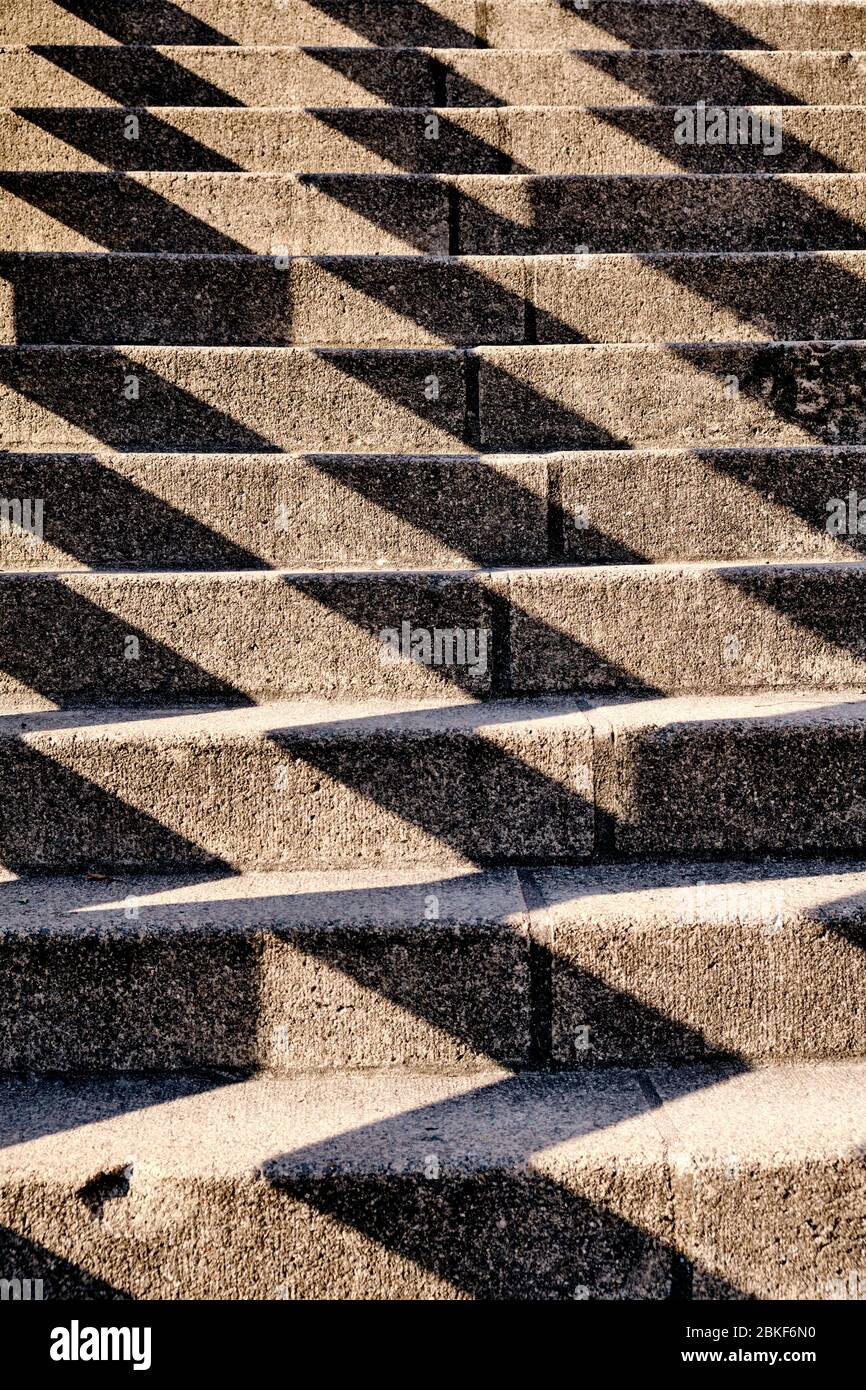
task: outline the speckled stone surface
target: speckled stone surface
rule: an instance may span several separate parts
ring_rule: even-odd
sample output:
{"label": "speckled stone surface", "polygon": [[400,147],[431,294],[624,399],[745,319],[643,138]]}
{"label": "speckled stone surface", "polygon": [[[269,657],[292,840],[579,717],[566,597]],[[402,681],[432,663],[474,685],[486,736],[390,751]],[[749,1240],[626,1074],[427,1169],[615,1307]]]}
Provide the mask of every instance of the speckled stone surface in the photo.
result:
{"label": "speckled stone surface", "polygon": [[[233,1083],[229,1075],[101,1082],[10,1082],[3,1089],[0,1165],[0,1246],[6,1267],[45,1280],[49,1296],[155,1297],[662,1298],[670,1295],[676,1249],[687,1255],[696,1297],[829,1298],[840,1270],[863,1268],[863,1161],[852,1146],[852,1116],[862,1112],[864,1066],[836,1064],[743,1073],[710,1068],[571,1076],[323,1074]],[[835,1213],[831,1228],[815,1230],[815,1209]]]}
{"label": "speckled stone surface", "polygon": [[[795,0],[180,0],[20,0],[0,21],[0,647],[0,1295],[39,1278],[49,1298],[822,1300],[856,1296],[864,1271],[866,984],[866,618],[863,561],[866,5]],[[740,112],[734,125],[683,121],[683,107],[705,99]]]}

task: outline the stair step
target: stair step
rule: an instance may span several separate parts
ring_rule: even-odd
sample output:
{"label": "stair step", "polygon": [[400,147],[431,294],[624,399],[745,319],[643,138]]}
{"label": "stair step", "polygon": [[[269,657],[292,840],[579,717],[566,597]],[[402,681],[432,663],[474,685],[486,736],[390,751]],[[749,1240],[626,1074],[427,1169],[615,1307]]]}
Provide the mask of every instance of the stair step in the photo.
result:
{"label": "stair step", "polygon": [[277,258],[107,254],[0,254],[0,343],[276,345],[367,347],[585,342],[860,339],[866,335],[866,250],[810,253],[695,253],[643,256],[599,255],[560,257],[407,257]]}
{"label": "stair step", "polygon": [[562,522],[565,558],[574,564],[626,560],[822,558],[850,558],[866,550],[866,528],[858,488],[866,494],[866,456],[860,447],[859,448],[623,450],[543,455],[556,492],[556,516]]}
{"label": "stair step", "polygon": [[[274,258],[155,255],[60,256],[35,254],[0,255],[0,284],[6,281],[6,294],[0,296],[0,342],[254,344],[330,345],[360,347],[522,342],[526,335],[526,299],[529,271],[523,258],[497,257],[438,259],[415,257]],[[859,266],[847,261],[844,269],[857,275]]]}
{"label": "stair step", "polygon": [[[588,722],[573,701],[490,704],[426,702],[303,703],[154,711],[105,709],[52,712],[31,699],[25,707],[5,713],[0,724],[0,847],[3,863],[15,869],[138,868],[346,868],[394,863],[449,863],[580,857],[591,852],[591,735]],[[501,805],[512,808],[505,822]]]}
{"label": "stair step", "polygon": [[866,726],[866,703],[857,691],[641,699],[544,699],[480,703],[436,702],[288,703],[243,708],[46,710],[35,701],[4,713],[0,733],[2,862],[15,870],[242,868],[324,869],[407,864],[577,862],[595,855],[830,855],[862,853],[866,845],[866,810],[857,780],[853,776]]}
{"label": "stair step", "polygon": [[[445,69],[445,87],[448,106],[583,106],[656,104],[666,106],[711,99],[715,103],[755,105],[859,105],[866,99],[866,55],[854,52],[733,50],[728,52],[672,50],[666,47],[640,51],[617,50],[600,33],[598,46],[590,49],[438,50],[433,56]],[[32,101],[39,100],[40,87],[32,81],[26,89]],[[705,10],[706,20],[712,24],[712,10]],[[87,89],[82,87],[78,99],[83,99]]]}
{"label": "stair step", "polygon": [[293,175],[218,173],[67,173],[1,172],[0,183],[0,247],[10,251],[77,252],[98,250],[224,254],[319,255],[426,253],[436,255],[572,254],[589,252],[854,250],[866,248],[866,175],[607,175],[566,177],[389,175]]}
{"label": "stair step", "polygon": [[23,251],[173,251],[218,254],[256,253],[272,255],[336,253],[341,254],[414,252],[446,254],[449,248],[449,187],[435,176],[333,176],[324,180],[283,174],[47,173],[0,173],[0,235],[4,249]]}
{"label": "stair step", "polygon": [[[863,1269],[861,1128],[866,1067],[837,1062],[739,1072],[729,1067],[611,1071],[601,1075],[514,1076],[497,1069],[475,1076],[321,1074],[234,1081],[226,1075],[95,1080],[14,1080],[3,1083],[0,1165],[0,1254],[21,1276],[43,1278],[47,1298],[126,1296],[137,1298],[501,1298],[505,1299],[666,1298],[688,1278],[693,1298],[826,1298],[845,1285],[845,1272]],[[204,1242],[226,1252],[219,1261],[199,1258]]]}
{"label": "stair step", "polygon": [[709,97],[722,103],[840,105],[866,103],[866,54],[847,51],[777,52],[745,49],[726,52],[626,51],[602,47],[588,50],[530,50],[307,47],[156,46],[96,44],[34,46],[0,49],[0,85],[10,107],[92,105],[109,101],[127,107],[192,106],[350,106],[621,105],[651,102],[669,106]]}
{"label": "stair step", "polygon": [[[219,454],[0,454],[0,491],[12,507],[12,525],[0,526],[0,569],[89,566],[197,569],[310,568],[322,570],[351,566],[445,569],[477,564],[544,563],[548,557],[548,460],[543,456],[475,456]],[[855,452],[840,459],[837,472],[849,488],[860,456]],[[29,498],[31,529],[14,526],[14,500],[23,500],[21,521]],[[814,469],[821,512],[826,485],[820,459]],[[37,500],[43,501],[40,538],[35,526]],[[824,533],[825,550],[832,554],[830,538]]]}
{"label": "stair step", "polygon": [[673,445],[788,446],[858,443],[866,439],[860,382],[864,346],[855,342],[755,343],[485,347],[472,354],[479,362],[479,432],[481,449],[493,451]]}
{"label": "stair step", "polygon": [[571,4],[556,0],[489,0],[482,39],[489,47],[568,48],[608,47],[612,48],[723,49],[737,48],[793,50],[808,49],[858,49],[866,47],[866,18],[859,3],[816,3],[812,0],[712,0],[712,4],[689,0],[589,0]]}
{"label": "stair step", "polygon": [[230,347],[0,347],[0,436],[7,451],[83,451],[104,446],[125,451],[250,451],[471,453],[479,445],[486,452],[673,446],[787,446],[857,444],[866,441],[861,389],[866,343],[822,342],[485,347],[468,352],[454,349],[334,349]]}
{"label": "stair step", "polygon": [[446,570],[478,566],[697,560],[847,560],[866,553],[866,450],[854,448],[625,450],[495,455],[74,454],[0,453],[0,492],[7,526],[0,525],[0,570],[88,568],[222,570],[263,568],[329,570],[351,567]]}
{"label": "stair step", "polygon": [[528,48],[647,48],[866,49],[866,18],[857,0],[823,5],[810,0],[714,0],[713,6],[686,1],[594,0],[574,8],[555,0],[485,0],[484,8],[460,0],[328,0],[283,0],[279,6],[239,4],[236,0],[197,0],[167,7],[161,0],[94,0],[70,8],[53,0],[23,0],[0,17],[0,44],[90,44],[102,42],[205,45],[290,44]]}
{"label": "stair step", "polygon": [[409,450],[459,452],[466,429],[465,355],[454,351],[351,351],[344,353],[291,348],[133,348],[0,348],[0,435],[8,449],[90,448],[97,441],[122,449],[235,449],[260,452],[274,448],[317,451],[370,452]]}
{"label": "stair step", "polygon": [[[0,50],[0,82],[9,106],[91,106],[109,101],[126,107],[225,106],[267,107],[296,106],[435,105],[442,99],[439,57],[427,49],[349,48],[112,45],[95,43],[91,45],[32,46]],[[817,55],[803,66],[803,80],[817,91],[834,93],[842,75],[835,55]]]}
{"label": "stair step", "polygon": [[[713,692],[857,686],[866,683],[866,568],[857,563],[774,565],[765,562],[751,566],[713,564],[626,566],[511,571],[507,578],[498,572],[484,583],[504,598],[510,618],[508,649],[508,689],[515,693],[551,693],[578,690],[620,690]],[[493,644],[497,639],[497,609],[493,608]]]}
{"label": "stair step", "polygon": [[476,44],[474,3],[463,0],[395,0],[282,0],[280,4],[240,4],[233,0],[186,0],[183,5],[165,5],[164,0],[92,0],[71,10],[56,0],[26,0],[19,13],[2,15],[0,43],[36,42],[70,44],[107,42],[199,45],[288,44],[358,44],[392,46],[435,44],[460,46]]}
{"label": "stair step", "polygon": [[675,1063],[718,1057],[742,1061],[866,1056],[866,864],[786,861],[778,863],[596,865],[578,869],[457,870],[439,875],[423,869],[206,876],[18,879],[0,886],[0,1067],[45,1072],[261,1067],[276,1071],[341,1067],[417,1067],[474,1070],[491,1064],[586,1067]]}
{"label": "stair step", "polygon": [[858,174],[688,175],[606,175],[560,178],[486,177],[447,178],[412,174],[328,175],[303,179],[281,174],[0,174],[0,245],[15,252],[169,252],[279,256],[424,253],[481,256],[632,252],[777,252],[866,248],[866,176]]}
{"label": "stair step", "polygon": [[556,107],[441,108],[361,108],[277,109],[166,107],[127,109],[112,107],[31,107],[0,111],[0,167],[11,171],[164,170],[174,171],[336,173],[427,172],[465,174],[651,174],[679,172],[826,173],[866,171],[866,143],[862,106],[787,106],[738,108],[748,128],[727,126],[724,144],[677,138],[687,131],[684,107],[612,106],[590,108]]}
{"label": "stair step", "polygon": [[597,700],[587,711],[594,738],[593,773],[597,847],[618,855],[718,854],[837,853],[860,842],[865,804],[852,769],[862,732],[860,721],[866,711],[861,694],[815,694],[688,697],[631,701],[627,699]]}
{"label": "stair step", "polygon": [[0,574],[0,700],[13,706],[35,693],[59,705],[223,699],[413,699],[464,691],[474,696],[625,691],[663,693],[830,689],[866,685],[866,563],[639,565],[525,570],[413,572],[67,573]]}

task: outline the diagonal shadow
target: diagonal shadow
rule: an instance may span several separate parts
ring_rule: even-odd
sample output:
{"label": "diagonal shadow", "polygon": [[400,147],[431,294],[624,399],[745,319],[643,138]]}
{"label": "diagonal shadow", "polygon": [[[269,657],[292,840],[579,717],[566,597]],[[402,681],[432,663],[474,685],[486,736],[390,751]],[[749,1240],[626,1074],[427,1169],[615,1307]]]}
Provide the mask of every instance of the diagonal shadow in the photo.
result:
{"label": "diagonal shadow", "polygon": [[184,67],[158,48],[141,45],[134,47],[101,44],[90,46],[68,45],[33,45],[29,51],[127,108],[174,106],[232,107],[246,104],[212,82]]}
{"label": "diagonal shadow", "polygon": [[[694,1270],[676,1249],[671,1235],[661,1239],[599,1200],[586,1197],[569,1185],[568,1177],[552,1179],[532,1163],[536,1155],[611,1124],[647,1115],[661,1103],[644,1077],[615,1116],[602,1116],[580,1087],[556,1109],[544,1105],[545,1091],[553,1098],[556,1079],[531,1078],[512,1077],[387,1120],[352,1129],[316,1145],[271,1158],[261,1169],[267,1182],[437,1276],[465,1296],[475,1299],[558,1300],[585,1297],[628,1298],[688,1298]],[[476,1155],[466,1154],[466,1141],[483,1123],[501,1152],[500,1161],[481,1171]],[[368,1175],[373,1155],[392,1155],[387,1181]],[[424,1177],[425,1155],[441,1156],[440,1181]],[[749,1295],[719,1279],[717,1297],[743,1298]],[[644,1194],[645,1210],[657,1207],[650,1193]]]}
{"label": "diagonal shadow", "polygon": [[243,172],[243,166],[146,110],[139,109],[133,113],[138,123],[139,133],[137,139],[127,139],[124,133],[126,117],[131,114],[121,108],[49,107],[45,108],[19,107],[13,109],[13,114],[111,170],[130,172],[150,171]]}
{"label": "diagonal shadow", "polygon": [[58,7],[77,17],[121,44],[149,43],[155,27],[164,44],[221,45],[233,45],[233,40],[171,0],[148,0],[146,7],[109,0],[54,0]]}
{"label": "diagonal shadow", "polygon": [[413,43],[431,48],[470,48],[487,46],[476,36],[475,7],[469,6],[471,27],[465,27],[444,14],[440,14],[412,0],[410,4],[395,5],[391,0],[335,0],[306,0],[308,8],[334,19],[374,46],[385,48],[406,46],[407,18],[414,29]]}
{"label": "diagonal shadow", "polygon": [[122,173],[112,172],[87,174],[56,172],[0,172],[0,188],[82,235],[96,245],[120,252],[174,251],[178,248],[191,253],[228,255],[249,254],[247,246],[174,203],[143,183]]}

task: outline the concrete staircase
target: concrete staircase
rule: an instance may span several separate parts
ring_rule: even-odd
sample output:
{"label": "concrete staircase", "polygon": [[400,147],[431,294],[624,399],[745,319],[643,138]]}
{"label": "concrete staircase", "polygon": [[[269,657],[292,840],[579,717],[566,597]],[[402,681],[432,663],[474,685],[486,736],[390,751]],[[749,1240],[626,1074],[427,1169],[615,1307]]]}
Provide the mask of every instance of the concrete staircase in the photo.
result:
{"label": "concrete staircase", "polygon": [[[665,0],[17,0],[0,19],[0,397],[0,992],[0,1278],[41,1278],[50,1298],[834,1299],[866,1296],[866,124],[866,3]],[[678,111],[752,108],[756,142],[677,142]]]}

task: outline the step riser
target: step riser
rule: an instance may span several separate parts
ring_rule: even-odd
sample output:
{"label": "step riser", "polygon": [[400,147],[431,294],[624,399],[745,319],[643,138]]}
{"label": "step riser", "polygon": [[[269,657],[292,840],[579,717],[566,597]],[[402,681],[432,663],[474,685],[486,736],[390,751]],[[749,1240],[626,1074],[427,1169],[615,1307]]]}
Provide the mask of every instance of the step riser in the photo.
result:
{"label": "step riser", "polygon": [[[102,45],[90,47],[61,47],[40,52],[27,49],[0,51],[0,85],[8,106],[95,106],[110,103],[128,107],[193,106],[218,107],[351,106],[440,105],[442,81],[432,54],[410,51],[324,49],[310,53],[298,48],[248,49],[194,47],[130,48]],[[818,91],[833,92],[839,83],[821,61],[811,85]]]}
{"label": "step riser", "polygon": [[[866,452],[856,449],[641,452],[637,450],[575,454],[417,457],[395,456],[174,455],[0,454],[0,497],[22,503],[22,528],[0,526],[0,568],[10,570],[104,566],[138,569],[257,569],[426,568],[643,561],[780,559],[839,560],[866,555],[860,503],[866,500]],[[29,531],[24,525],[27,498],[31,506]],[[36,525],[41,499],[41,538]]]}
{"label": "step riser", "polygon": [[[482,106],[488,104],[517,106],[652,105],[673,106],[710,98],[716,103],[754,105],[860,105],[866,96],[866,65],[859,54],[844,53],[702,52],[609,52],[597,51],[476,52],[470,51],[440,52],[437,56],[446,69],[445,83],[448,106]],[[28,84],[29,101],[45,103],[37,84]],[[87,88],[79,86],[76,101],[86,101]]]}
{"label": "step riser", "polygon": [[561,519],[565,560],[572,563],[593,563],[640,558],[650,561],[808,558],[833,560],[851,558],[866,551],[866,532],[858,534],[860,496],[866,497],[866,456],[858,450],[708,450],[702,453],[687,451],[655,452],[625,451],[548,456],[551,475],[557,479],[557,516]]}
{"label": "step riser", "polygon": [[0,342],[19,342],[263,344],[327,345],[360,347],[523,342],[526,337],[527,266],[522,258],[473,258],[460,262],[381,258],[320,261],[273,259],[99,258],[0,257]]}
{"label": "step riser", "polygon": [[[44,1072],[257,1067],[280,1072],[309,1068],[412,1067],[476,1070],[490,1064],[587,1068],[735,1057],[759,1064],[781,1059],[850,1058],[866,1055],[866,1030],[859,1005],[866,987],[866,922],[844,905],[863,892],[863,867],[841,868],[836,878],[794,863],[755,874],[754,866],[647,866],[643,899],[655,890],[655,908],[641,898],[639,870],[540,871],[532,875],[545,905],[528,914],[516,875],[507,872],[440,879],[419,874],[404,886],[355,875],[242,878],[175,890],[153,879],[86,885],[79,880],[24,881],[4,886],[0,900],[10,917],[0,928],[0,1068]],[[340,925],[323,924],[338,910]]]}
{"label": "step riser", "polygon": [[[396,698],[434,696],[460,688],[478,696],[492,692],[508,623],[506,589],[460,576],[227,576],[204,576],[87,578],[64,580],[0,577],[0,645],[3,649],[0,699],[19,700],[30,690],[64,703],[162,701],[246,696],[258,700],[306,695]],[[411,640],[427,644],[417,662],[408,657]]]}
{"label": "step riser", "polygon": [[864,803],[853,769],[857,766],[862,729],[857,708],[840,699],[837,706],[818,702],[812,715],[807,696],[792,714],[780,714],[768,697],[764,715],[759,701],[746,716],[701,717],[686,701],[657,702],[651,709],[632,706],[625,721],[615,705],[601,706],[592,717],[595,730],[594,780],[598,838],[608,851],[620,855],[758,854],[792,851],[808,854],[834,853],[865,841]]}
{"label": "step riser", "polygon": [[138,349],[126,354],[109,349],[45,349],[0,349],[0,375],[8,387],[0,397],[0,431],[8,448],[90,448],[99,440],[121,449],[184,448],[267,450],[271,448],[364,453],[382,451],[459,452],[466,429],[465,357],[457,351],[329,354],[301,349]]}
{"label": "step riser", "polygon": [[536,934],[544,923],[551,944],[551,1050],[558,1065],[642,1065],[659,1056],[671,1061],[695,1059],[713,1051],[757,1063],[783,1057],[863,1056],[866,1038],[860,1004],[866,979],[866,931],[861,904],[864,883],[860,866],[801,864],[673,864],[618,868],[542,871],[532,876],[542,905],[532,917]]}
{"label": "step riser", "polygon": [[[0,494],[7,499],[31,499],[31,531],[0,527],[0,568],[9,569],[111,565],[119,567],[201,569],[393,567],[449,568],[510,563],[544,563],[548,558],[548,464],[546,458],[390,457],[247,455],[200,455],[124,456],[0,454]],[[34,530],[34,498],[43,500],[41,541]]]}
{"label": "step riser", "polygon": [[[590,747],[590,724],[575,712],[561,722],[522,724],[508,705],[505,724],[495,725],[501,705],[472,706],[449,724],[416,714],[397,724],[357,718],[323,735],[321,706],[307,729],[270,723],[266,734],[231,732],[263,727],[257,711],[212,717],[207,737],[197,716],[189,715],[170,724],[110,722],[78,739],[72,733],[79,715],[34,715],[36,732],[2,746],[3,861],[13,868],[62,870],[83,867],[188,869],[221,863],[243,868],[350,868],[394,863],[395,845],[406,864],[576,862],[596,852],[657,856],[677,854],[855,854],[866,848],[866,815],[851,768],[857,765],[863,733],[863,713],[839,696],[840,719],[832,723],[816,695],[816,713],[777,714],[769,699],[767,717],[711,715],[670,728],[628,723],[611,744],[608,724],[618,708],[611,704],[592,715],[596,751]],[[648,717],[664,719],[665,702],[660,700]],[[23,801],[31,809],[26,824],[16,809]],[[683,702],[670,701],[672,720]],[[28,722],[14,715],[16,732]]]}
{"label": "step riser", "polygon": [[[526,858],[570,860],[588,855],[592,840],[592,810],[585,796],[568,792],[577,774],[585,784],[590,760],[589,730],[582,720],[547,739],[529,727],[505,725],[482,737],[458,724],[443,731],[426,721],[371,732],[365,720],[325,740],[315,714],[310,728],[286,732],[276,725],[268,735],[189,737],[183,718],[172,735],[139,742],[123,722],[111,726],[111,737],[34,734],[28,744],[7,740],[0,748],[0,776],[3,782],[2,861],[15,868],[112,867],[204,868],[220,863],[253,868],[323,868],[392,864],[396,853],[405,863],[512,862]],[[234,727],[235,715],[213,718],[213,727]],[[500,812],[503,802],[513,808],[506,825]],[[25,822],[19,813],[23,797],[31,810]],[[154,731],[153,722],[140,726],[139,738]],[[56,724],[56,718],[45,714],[36,720]]]}
{"label": "step riser", "polygon": [[866,334],[866,252],[838,252],[812,256],[703,257],[673,256],[639,260],[616,257],[415,259],[350,258],[333,260],[152,257],[86,257],[0,256],[0,343],[301,345],[351,347],[588,342],[676,342],[742,340],[862,339]]}
{"label": "step riser", "polygon": [[0,576],[0,700],[14,705],[33,692],[62,705],[175,701],[242,696],[259,701],[287,698],[394,699],[433,697],[457,689],[477,696],[609,691],[721,693],[752,690],[841,689],[866,683],[866,572],[862,565],[728,568],[717,571],[656,566],[470,575],[155,575]]}
{"label": "step riser", "polygon": [[523,572],[507,582],[510,611],[509,676],[511,692],[546,693],[586,690],[619,690],[720,692],[755,689],[828,689],[859,686],[866,678],[866,571],[830,566],[813,569],[757,568],[713,571],[629,567],[612,570]]}
{"label": "step riser", "polygon": [[632,174],[749,172],[766,174],[856,172],[866,171],[866,137],[860,108],[757,108],[748,118],[748,129],[732,132],[727,143],[703,143],[698,119],[691,113],[695,135],[688,135],[686,108],[635,109],[611,107],[597,111],[534,108],[395,110],[333,108],[319,111],[173,108],[134,111],[67,107],[0,112],[0,167],[12,171],[178,170],[318,173],[591,174]]}
{"label": "step riser", "polygon": [[167,10],[153,0],[87,6],[86,19],[49,0],[23,0],[0,20],[0,43],[92,44],[112,41],[151,44],[314,44],[404,46],[527,48],[649,48],[720,49],[755,48],[848,50],[866,48],[866,19],[859,4],[845,3],[824,7],[809,3],[714,3],[711,8],[704,5],[596,3],[581,13],[552,0],[488,0],[482,9],[463,0],[426,0],[425,4],[396,5],[393,0],[350,0],[350,4],[285,0],[278,6],[248,6],[233,0],[200,0]]}
{"label": "step riser", "polygon": [[657,347],[625,346],[491,348],[478,350],[480,445],[485,450],[572,448],[615,446],[717,445],[768,446],[857,443],[866,438],[866,428],[860,396],[862,346],[823,344],[722,345]]}
{"label": "step riser", "polygon": [[[525,906],[516,877],[506,872],[436,879],[419,872],[413,875],[339,875],[229,879],[180,890],[180,899],[158,879],[98,885],[60,879],[8,884],[0,892],[0,906],[9,904],[5,932],[0,925],[0,976],[5,1004],[0,1022],[0,1067],[59,1070],[209,1067],[290,1069],[413,1065],[476,1070],[491,1060],[522,1066],[531,1061],[530,966]],[[48,894],[51,906],[21,908],[17,903],[40,904]]]}
{"label": "step riser", "polygon": [[0,87],[9,106],[95,106],[109,102],[128,107],[188,106],[360,106],[611,105],[644,104],[675,105],[712,96],[716,102],[751,104],[857,105],[866,102],[866,58],[848,53],[662,53],[460,50],[428,51],[324,48],[312,52],[293,48],[253,49],[175,47],[127,49],[104,44],[37,51],[27,48],[0,50]]}
{"label": "step riser", "polygon": [[398,254],[415,252],[444,255],[574,254],[577,246],[591,252],[849,250],[866,248],[866,178],[861,176],[683,177],[496,178],[438,179],[432,176],[322,176],[308,182],[284,175],[2,173],[0,181],[0,245],[10,251],[120,251],[284,255]]}
{"label": "step riser", "polygon": [[866,426],[860,397],[865,351],[863,344],[808,344],[484,348],[469,354],[454,350],[387,350],[364,352],[291,348],[0,348],[0,435],[7,450],[86,450],[102,446],[124,450],[303,450],[313,452],[471,452],[473,447],[492,452],[680,445],[783,446],[866,442]]}

